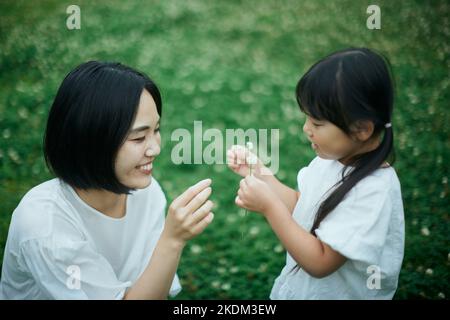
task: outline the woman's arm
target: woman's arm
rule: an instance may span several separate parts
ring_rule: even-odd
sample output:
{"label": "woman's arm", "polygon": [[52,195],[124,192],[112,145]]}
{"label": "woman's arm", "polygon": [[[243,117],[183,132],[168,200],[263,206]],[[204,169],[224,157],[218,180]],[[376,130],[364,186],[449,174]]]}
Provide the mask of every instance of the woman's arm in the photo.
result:
{"label": "woman's arm", "polygon": [[125,294],[124,299],[166,299],[168,294],[179,263],[182,251],[187,241],[201,233],[213,219],[214,215],[211,211],[213,204],[210,200],[207,200],[211,193],[211,180],[207,179],[202,181],[191,187],[180,196],[172,202],[169,208],[165,224],[164,229],[153,253],[148,265],[141,276],[136,282]]}

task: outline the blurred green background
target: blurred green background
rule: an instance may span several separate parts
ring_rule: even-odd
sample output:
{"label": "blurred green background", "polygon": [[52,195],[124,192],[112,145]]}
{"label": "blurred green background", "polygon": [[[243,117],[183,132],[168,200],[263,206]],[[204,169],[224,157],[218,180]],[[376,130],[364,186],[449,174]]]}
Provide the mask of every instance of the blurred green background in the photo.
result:
{"label": "blurred green background", "polygon": [[214,223],[200,236],[186,246],[178,271],[184,289],[175,299],[267,299],[274,280],[284,265],[285,251],[262,217],[253,213],[244,218],[243,211],[233,205],[239,179],[223,165],[174,165],[169,158],[175,142],[170,141],[171,132],[178,127],[192,131],[194,119],[203,121],[203,128],[269,128],[280,128],[280,180],[295,188],[297,171],[315,157],[301,129],[304,120],[295,102],[294,89],[297,81],[312,63],[332,51],[351,46],[366,46],[382,51],[392,62],[397,94],[393,122],[397,160],[394,166],[400,178],[404,200],[406,224],[406,249],[396,299],[416,298],[448,299],[450,295],[449,186],[449,66],[450,4],[446,1],[376,1],[381,9],[381,30],[368,30],[366,9],[374,1],[257,1],[106,1],[102,2],[78,1],[81,11],[81,30],[68,30],[66,8],[73,3],[61,1],[2,1],[0,7],[0,262],[6,240],[11,214],[23,195],[32,187],[52,177],[45,166],[42,153],[42,139],[49,107],[64,76],[77,65],[90,59],[119,61],[148,73],[160,87],[163,95],[162,152],[155,165],[154,175],[160,182],[170,202],[195,181],[208,177],[214,179],[212,200],[216,203]]}

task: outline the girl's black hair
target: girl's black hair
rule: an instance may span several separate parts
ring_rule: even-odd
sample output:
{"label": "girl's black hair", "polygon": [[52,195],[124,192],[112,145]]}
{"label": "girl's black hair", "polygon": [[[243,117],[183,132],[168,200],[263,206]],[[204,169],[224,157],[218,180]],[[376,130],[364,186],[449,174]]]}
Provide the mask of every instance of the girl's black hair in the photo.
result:
{"label": "girl's black hair", "polygon": [[[391,166],[395,159],[393,148],[393,131],[392,127],[385,128],[385,124],[390,123],[393,109],[394,91],[389,62],[385,57],[367,48],[350,48],[332,54],[314,64],[299,81],[296,88],[297,100],[301,110],[315,119],[329,121],[341,129],[347,134],[351,134],[351,126],[360,121],[370,120],[374,125],[373,137],[384,133],[381,143],[375,150],[359,155],[344,166],[341,180],[334,185],[335,189],[321,204],[316,214],[314,222],[310,232],[315,235],[315,231],[330,212],[341,202],[344,197],[358,182],[378,168],[388,159]],[[350,171],[346,175],[346,171],[351,167]]]}
{"label": "girl's black hair", "polygon": [[156,105],[158,113],[161,117],[162,106],[160,93],[156,85],[147,75],[119,63],[107,62],[89,61],[78,66],[66,76],[59,88],[49,114],[44,139],[44,155],[48,167],[58,177],[73,187],[84,189],[104,189],[119,194],[128,194],[133,190],[119,182],[115,173],[115,162],[118,150],[124,142],[135,118],[141,94],[145,88],[150,93]]}

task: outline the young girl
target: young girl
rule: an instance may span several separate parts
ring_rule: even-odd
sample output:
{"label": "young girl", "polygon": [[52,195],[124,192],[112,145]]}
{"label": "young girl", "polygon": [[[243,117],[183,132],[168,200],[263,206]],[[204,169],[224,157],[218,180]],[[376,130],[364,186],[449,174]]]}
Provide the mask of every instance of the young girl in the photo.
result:
{"label": "young girl", "polygon": [[161,138],[159,131],[162,104],[158,87],[145,75],[121,64],[90,61],[80,65],[66,76],[59,89],[49,114],[44,144],[44,154],[49,167],[57,177],[33,188],[25,195],[13,213],[5,250],[0,287],[0,298],[7,299],[165,299],[168,294],[174,295],[181,290],[176,271],[183,248],[188,240],[201,233],[213,218],[211,201],[207,200],[211,192],[211,179],[204,180],[191,187],[171,203],[165,221],[166,199],[158,183],[152,176],[153,164],[160,151]]}
{"label": "young girl", "polygon": [[237,206],[262,213],[288,252],[285,266],[275,281],[270,299],[391,299],[396,291],[404,250],[404,218],[400,184],[394,169],[386,162],[393,150],[393,131],[391,120],[393,105],[393,85],[385,59],[367,48],[342,50],[332,54],[313,65],[298,83],[296,90],[297,100],[306,117],[303,130],[317,155],[307,167],[301,169],[298,174],[298,192],[280,183],[259,160],[250,176],[247,162],[248,150],[234,145],[228,152],[229,168],[246,179],[241,180],[236,200]]}

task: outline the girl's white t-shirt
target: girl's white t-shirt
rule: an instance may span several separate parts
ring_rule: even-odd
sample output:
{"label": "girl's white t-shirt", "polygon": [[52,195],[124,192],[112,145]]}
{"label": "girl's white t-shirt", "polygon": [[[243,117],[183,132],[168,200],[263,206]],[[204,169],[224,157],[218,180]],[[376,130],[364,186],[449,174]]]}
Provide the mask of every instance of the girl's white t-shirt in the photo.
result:
{"label": "girl's white t-shirt", "polygon": [[[286,265],[276,279],[270,295],[271,299],[391,299],[397,289],[398,279],[404,254],[404,215],[400,183],[395,171],[392,167],[378,169],[355,185],[333,211],[324,219],[316,230],[316,234],[319,239],[348,259],[338,270],[323,278],[314,278],[300,268],[295,270],[296,263],[291,255],[287,252]],[[298,187],[301,194],[293,212],[293,217],[298,224],[309,232],[313,224],[316,212],[320,204],[330,193],[329,189],[340,180],[344,165],[335,160],[327,160],[317,157],[306,167],[301,169],[298,174]]]}
{"label": "girl's white t-shirt", "polygon": [[[163,228],[165,219],[166,198],[159,184],[154,178],[148,187],[138,190],[127,196],[125,217],[119,218],[111,218],[89,206],[77,195],[74,189],[56,177],[33,188],[25,195],[13,213],[5,249],[0,286],[0,298],[7,299],[122,299],[126,290],[134,284],[148,264]],[[170,295],[175,295],[182,289],[176,274],[170,289]]]}

